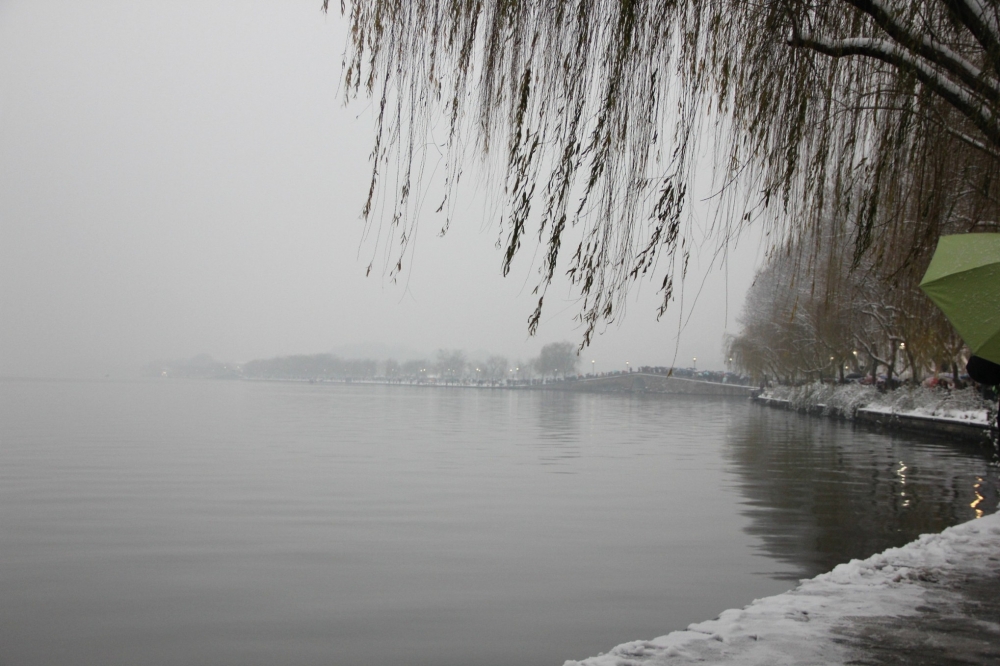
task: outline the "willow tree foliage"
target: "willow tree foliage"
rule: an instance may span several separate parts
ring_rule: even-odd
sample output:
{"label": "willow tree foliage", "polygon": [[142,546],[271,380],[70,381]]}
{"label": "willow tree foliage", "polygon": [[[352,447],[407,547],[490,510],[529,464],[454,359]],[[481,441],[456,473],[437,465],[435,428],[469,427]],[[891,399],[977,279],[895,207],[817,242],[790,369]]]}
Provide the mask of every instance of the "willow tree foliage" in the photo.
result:
{"label": "willow tree foliage", "polygon": [[471,159],[482,157],[487,181],[497,187],[503,274],[527,241],[540,247],[538,301],[528,329],[537,327],[545,293],[557,271],[565,270],[580,299],[585,345],[599,322],[612,320],[621,310],[630,284],[645,276],[659,284],[662,314],[683,276],[696,231],[688,212],[702,151],[713,156],[710,170],[718,193],[707,231],[723,246],[749,222],[768,224],[773,246],[806,248],[806,274],[823,248],[820,220],[832,219],[855,264],[864,256],[892,256],[900,271],[919,263],[943,230],[976,230],[996,224],[1000,131],[1000,19],[996,1],[951,0],[342,0],[341,10],[350,20],[350,41],[344,65],[347,96],[370,96],[377,116],[371,185],[363,212],[387,257],[391,276],[401,272],[421,218],[438,215],[435,225],[446,231],[456,214],[454,194]]}

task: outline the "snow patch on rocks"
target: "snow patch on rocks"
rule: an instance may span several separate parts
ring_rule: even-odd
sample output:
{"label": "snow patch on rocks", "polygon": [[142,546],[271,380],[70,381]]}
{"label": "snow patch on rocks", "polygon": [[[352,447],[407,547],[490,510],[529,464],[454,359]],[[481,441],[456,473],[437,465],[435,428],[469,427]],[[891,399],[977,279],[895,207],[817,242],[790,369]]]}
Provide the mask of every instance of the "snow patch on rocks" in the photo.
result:
{"label": "snow patch on rocks", "polygon": [[903,387],[883,393],[872,386],[856,384],[826,384],[817,382],[796,387],[782,386],[769,389],[761,394],[762,398],[787,402],[795,409],[810,409],[821,408],[827,412],[840,414],[853,419],[859,410],[873,412],[949,420],[986,426],[991,423],[991,405],[985,401],[974,388],[954,390],[920,387]]}

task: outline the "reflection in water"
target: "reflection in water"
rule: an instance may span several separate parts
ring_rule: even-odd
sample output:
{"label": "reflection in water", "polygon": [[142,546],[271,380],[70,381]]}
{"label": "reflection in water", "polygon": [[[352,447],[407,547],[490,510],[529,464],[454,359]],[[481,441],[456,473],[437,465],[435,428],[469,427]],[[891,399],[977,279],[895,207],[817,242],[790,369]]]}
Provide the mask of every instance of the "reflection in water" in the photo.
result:
{"label": "reflection in water", "polygon": [[751,408],[746,419],[734,421],[727,435],[727,457],[736,465],[745,499],[744,514],[753,521],[746,531],[759,537],[762,551],[793,567],[784,577],[797,578],[814,576],[850,559],[867,557],[890,547],[901,546],[923,533],[934,532],[995,510],[998,499],[998,471],[985,457],[975,456],[951,442],[871,432],[845,423],[760,407]]}
{"label": "reflection in water", "polygon": [[560,391],[542,391],[534,403],[535,409],[535,417],[538,429],[538,436],[543,440],[555,443],[579,443],[579,417],[578,413],[579,401],[576,394]]}
{"label": "reflection in water", "polygon": [[977,477],[977,482],[973,487],[975,499],[969,506],[975,510],[976,518],[980,518],[985,514],[981,506],[985,498],[980,491],[982,487],[983,483],[982,477]]}
{"label": "reflection in water", "polygon": [[0,382],[0,599],[0,663],[90,663],[105,666],[157,663],[238,666],[386,662],[422,666],[480,666],[543,666],[592,655],[624,641],[661,634],[790,587],[770,574],[777,567],[804,576],[994,509],[997,499],[996,473],[982,459],[950,447],[856,431],[842,424],[755,407],[745,401],[684,397],[253,382]]}
{"label": "reflection in water", "polygon": [[[529,394],[517,394],[518,409],[528,412],[531,423],[531,436],[521,440],[537,449],[539,462],[546,465],[559,464],[581,457],[581,433],[580,396],[574,393],[562,391],[540,391]],[[574,474],[574,469],[561,465],[559,473]]]}

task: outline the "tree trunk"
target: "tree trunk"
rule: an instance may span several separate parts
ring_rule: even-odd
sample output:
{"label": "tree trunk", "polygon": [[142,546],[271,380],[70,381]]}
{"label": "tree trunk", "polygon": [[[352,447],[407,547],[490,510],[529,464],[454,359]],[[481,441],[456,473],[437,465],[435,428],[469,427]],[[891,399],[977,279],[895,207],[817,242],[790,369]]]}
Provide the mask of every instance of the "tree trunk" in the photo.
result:
{"label": "tree trunk", "polygon": [[911,380],[914,386],[919,386],[922,377],[918,375],[917,367],[912,353],[909,346],[907,346],[906,354],[911,373]]}

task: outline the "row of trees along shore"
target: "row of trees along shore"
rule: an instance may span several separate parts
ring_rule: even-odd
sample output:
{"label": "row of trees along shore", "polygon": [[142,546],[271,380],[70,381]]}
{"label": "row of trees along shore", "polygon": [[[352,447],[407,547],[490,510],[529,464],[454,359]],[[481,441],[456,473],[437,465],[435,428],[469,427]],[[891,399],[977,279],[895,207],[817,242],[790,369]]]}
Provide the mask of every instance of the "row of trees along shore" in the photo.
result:
{"label": "row of trees along shore", "polygon": [[[397,248],[383,268],[391,278],[404,272],[421,216],[444,233],[456,215],[456,190],[473,153],[481,158],[496,195],[503,274],[532,237],[538,241],[537,309],[527,322],[530,333],[537,327],[546,292],[557,272],[566,274],[579,301],[584,347],[599,325],[621,316],[630,284],[647,277],[660,288],[662,314],[685,275],[692,248],[703,247],[706,232],[721,256],[748,225],[763,225],[771,256],[750,294],[741,334],[729,342],[735,363],[755,374],[788,379],[829,375],[863,364],[914,375],[961,363],[961,343],[914,287],[940,234],[996,230],[1000,212],[1000,4],[992,0],[560,0],[550,2],[345,0],[340,5],[350,24],[343,89],[347,98],[368,97],[376,111],[371,187],[362,212],[376,242]],[[710,203],[715,213],[693,220],[687,202],[693,195]],[[432,178],[444,197],[432,206],[413,194],[431,191]]]}
{"label": "row of trees along shore", "polygon": [[490,355],[483,359],[470,359],[461,350],[439,350],[434,358],[402,361],[393,360],[347,359],[330,354],[295,355],[255,360],[240,365],[218,362],[204,355],[182,361],[150,364],[146,373],[158,376],[265,379],[333,380],[373,380],[411,382],[463,383],[468,382],[494,384],[529,381],[535,378],[555,378],[575,375],[580,364],[574,343],[566,342],[546,344],[535,359],[511,361],[500,355]]}
{"label": "row of trees along shore", "polygon": [[814,245],[792,244],[783,251],[773,253],[750,287],[739,321],[742,330],[724,342],[733,367],[759,381],[775,381],[786,384],[836,378],[843,381],[846,374],[861,373],[891,385],[903,380],[918,384],[927,376],[948,373],[957,384],[969,352],[944,316],[916,286],[933,250],[932,243],[904,253],[901,248],[892,248],[876,256],[853,257],[850,244],[844,242],[844,220],[830,220],[825,242]]}

